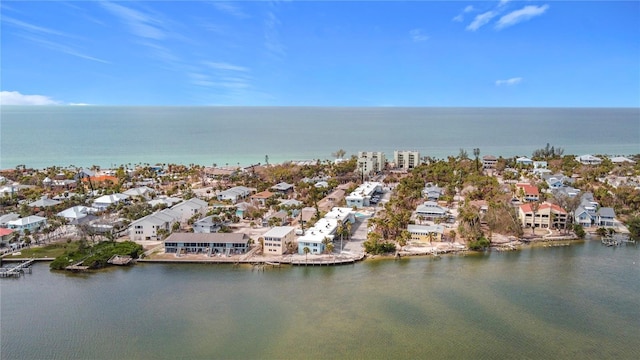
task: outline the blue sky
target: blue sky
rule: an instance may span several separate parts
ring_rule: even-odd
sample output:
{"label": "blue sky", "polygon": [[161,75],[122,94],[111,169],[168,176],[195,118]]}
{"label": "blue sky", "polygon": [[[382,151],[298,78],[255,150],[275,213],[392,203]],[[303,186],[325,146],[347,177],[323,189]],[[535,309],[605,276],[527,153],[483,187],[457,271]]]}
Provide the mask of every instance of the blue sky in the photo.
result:
{"label": "blue sky", "polygon": [[185,105],[284,106],[565,106],[640,107],[640,1],[447,1],[410,1],[406,2],[358,1],[219,2],[215,1],[1,1],[0,84],[3,104]]}

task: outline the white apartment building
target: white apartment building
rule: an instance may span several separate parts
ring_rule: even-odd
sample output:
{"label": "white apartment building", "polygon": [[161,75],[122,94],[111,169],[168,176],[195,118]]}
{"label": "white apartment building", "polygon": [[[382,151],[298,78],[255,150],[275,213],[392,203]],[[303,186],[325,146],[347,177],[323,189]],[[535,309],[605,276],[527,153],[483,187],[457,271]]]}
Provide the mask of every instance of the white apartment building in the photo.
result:
{"label": "white apartment building", "polygon": [[384,152],[373,152],[369,151],[365,152],[362,151],[358,153],[357,166],[360,172],[366,175],[374,174],[380,171],[384,170],[386,163],[386,158]]}
{"label": "white apartment building", "polygon": [[396,150],[394,153],[394,162],[396,167],[400,169],[404,169],[409,170],[414,168],[421,163],[420,153],[417,151],[400,151]]}
{"label": "white apartment building", "polygon": [[266,255],[282,255],[287,252],[287,245],[295,243],[295,228],[290,226],[278,226],[271,229],[263,235],[264,247],[263,253]]}

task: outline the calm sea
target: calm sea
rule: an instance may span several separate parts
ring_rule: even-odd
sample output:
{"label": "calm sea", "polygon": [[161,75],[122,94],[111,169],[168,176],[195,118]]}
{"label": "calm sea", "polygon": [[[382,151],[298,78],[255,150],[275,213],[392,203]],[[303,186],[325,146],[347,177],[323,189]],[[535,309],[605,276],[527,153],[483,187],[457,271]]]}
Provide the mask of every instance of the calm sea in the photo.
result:
{"label": "calm sea", "polygon": [[361,151],[384,151],[390,159],[394,150],[419,150],[422,156],[441,158],[458,154],[461,147],[471,153],[473,148],[480,148],[481,155],[512,156],[530,156],[533,151],[548,144],[564,148],[567,154],[595,154],[626,155],[640,153],[640,109],[636,108],[346,108],[266,107],[131,107],[53,106],[38,107],[2,106],[0,110],[0,168],[11,168],[21,164],[37,168],[52,166],[92,166],[111,167],[115,165],[143,163],[170,163],[212,165],[247,165],[265,162],[267,155],[271,164],[291,160],[330,159],[332,153],[341,148],[351,155]]}
{"label": "calm sea", "polygon": [[47,263],[36,265],[32,274],[21,278],[0,280],[1,300],[1,359],[12,359],[402,359],[640,359],[640,246],[604,247],[597,241],[586,241],[567,247],[525,249],[519,252],[443,257],[439,260],[428,257],[400,260],[376,260],[340,267],[299,267],[254,271],[250,268],[214,265],[146,264],[88,275],[75,275],[49,272]]}

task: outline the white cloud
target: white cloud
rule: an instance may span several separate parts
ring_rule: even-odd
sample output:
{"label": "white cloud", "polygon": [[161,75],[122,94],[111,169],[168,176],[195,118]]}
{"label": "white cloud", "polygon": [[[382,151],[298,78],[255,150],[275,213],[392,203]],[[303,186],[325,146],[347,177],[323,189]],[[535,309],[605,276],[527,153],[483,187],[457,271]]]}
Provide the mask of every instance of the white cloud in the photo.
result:
{"label": "white cloud", "polygon": [[421,42],[425,41],[429,39],[429,37],[427,34],[426,35],[422,29],[416,28],[418,29],[414,29],[409,32],[413,42]]}
{"label": "white cloud", "polygon": [[475,9],[472,5],[468,5],[463,9],[461,13],[454,17],[452,20],[456,22],[460,22],[464,21],[464,15],[462,14],[469,13],[475,11]]}
{"label": "white cloud", "polygon": [[465,7],[463,11],[464,13],[468,13],[473,11],[476,9],[471,5],[469,5]]}
{"label": "white cloud", "polygon": [[131,32],[135,35],[144,38],[159,40],[164,39],[166,36],[165,32],[160,27],[160,21],[148,15],[136,10],[111,2],[102,2],[101,5],[110,12],[117,17],[129,27]]}
{"label": "white cloud", "polygon": [[228,14],[233,16],[237,18],[245,18],[249,17],[241,8],[231,3],[225,2],[214,2],[213,5],[220,11]]}
{"label": "white cloud", "polygon": [[281,23],[277,16],[276,11],[277,9],[275,4],[270,3],[270,6],[273,10],[268,11],[264,23],[264,45],[267,50],[269,54],[277,59],[281,59],[282,57],[286,56],[286,52],[285,47],[282,43],[280,39],[279,27]]}
{"label": "white cloud", "polygon": [[500,0],[499,4],[497,5],[499,6],[503,6],[510,2],[512,0]]}
{"label": "white cloud", "polygon": [[245,67],[226,63],[220,62],[214,62],[206,61],[205,64],[206,65],[212,68],[219,70],[227,70],[232,71],[247,72],[250,70],[249,69]]}
{"label": "white cloud", "polygon": [[501,17],[498,21],[496,25],[496,29],[502,29],[516,24],[520,22],[525,21],[537,16],[544,14],[549,7],[547,4],[540,6],[530,5],[526,6],[521,9],[511,12]]}
{"label": "white cloud", "polygon": [[3,105],[57,105],[62,103],[47,96],[41,95],[24,95],[17,91],[0,91],[0,104]]}
{"label": "white cloud", "polygon": [[494,17],[498,14],[497,12],[493,11],[488,11],[478,15],[474,18],[474,20],[465,28],[470,31],[475,31],[481,27],[485,25]]}
{"label": "white cloud", "polygon": [[516,77],[512,78],[504,80],[496,80],[495,85],[498,86],[503,86],[503,85],[507,86],[511,86],[516,85],[522,82],[523,78],[519,77]]}

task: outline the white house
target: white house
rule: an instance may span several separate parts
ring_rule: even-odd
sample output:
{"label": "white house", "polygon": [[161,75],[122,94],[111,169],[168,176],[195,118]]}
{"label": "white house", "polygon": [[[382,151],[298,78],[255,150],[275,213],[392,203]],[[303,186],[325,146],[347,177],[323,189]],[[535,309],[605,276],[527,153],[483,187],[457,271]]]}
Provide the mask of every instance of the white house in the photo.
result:
{"label": "white house", "polygon": [[376,182],[365,182],[356,188],[350,195],[346,196],[345,200],[348,207],[354,207],[358,208],[368,206],[370,206],[370,202],[371,198],[374,194],[382,189],[382,183]]}
{"label": "white house", "polygon": [[208,216],[195,222],[192,227],[194,233],[214,233],[218,232],[221,228],[223,224],[222,220],[217,216],[211,215],[213,216]]}
{"label": "white house", "polygon": [[93,201],[92,207],[96,208],[101,211],[106,209],[112,205],[116,205],[119,203],[128,199],[127,195],[119,193],[104,195],[97,198]]}
{"label": "white house", "polygon": [[150,199],[155,192],[155,190],[146,186],[142,186],[130,189],[129,189],[123,192],[123,194],[124,194],[131,197],[137,197],[146,199]]}
{"label": "white house", "polygon": [[587,165],[597,165],[601,163],[603,159],[596,157],[589,154],[587,154],[576,157],[576,160],[581,163]]}
{"label": "white house", "polygon": [[526,157],[520,157],[516,159],[516,164],[521,164],[525,166],[532,165],[533,165],[534,161],[533,160]]}
{"label": "white house", "polygon": [[175,205],[170,209],[174,210],[174,211],[181,214],[181,221],[185,222],[197,215],[198,217],[203,216],[207,213],[208,207],[208,203],[200,199],[194,197],[194,198],[189,199]]}
{"label": "white house", "polygon": [[431,201],[427,201],[421,205],[417,207],[415,212],[416,216],[422,216],[428,220],[432,220],[438,218],[444,218],[449,214],[449,209],[440,206],[435,202]]}
{"label": "white house", "polygon": [[41,229],[45,227],[47,223],[47,219],[43,217],[33,215],[24,218],[20,218],[6,222],[7,228],[24,233],[25,230],[28,230],[32,233]]}
{"label": "white house", "polygon": [[74,206],[57,213],[57,215],[66,219],[72,223],[76,223],[91,214],[95,214],[98,210],[94,208],[83,206]]}
{"label": "white house", "polygon": [[132,222],[129,226],[129,236],[132,241],[145,240],[160,240],[162,234],[158,234],[158,230],[164,230],[167,234],[171,231],[174,224],[179,222],[181,218],[182,214],[171,209],[162,210]]}
{"label": "white house", "polygon": [[219,201],[229,201],[235,204],[239,200],[248,197],[252,193],[252,189],[242,186],[238,186],[222,191],[216,196]]}

